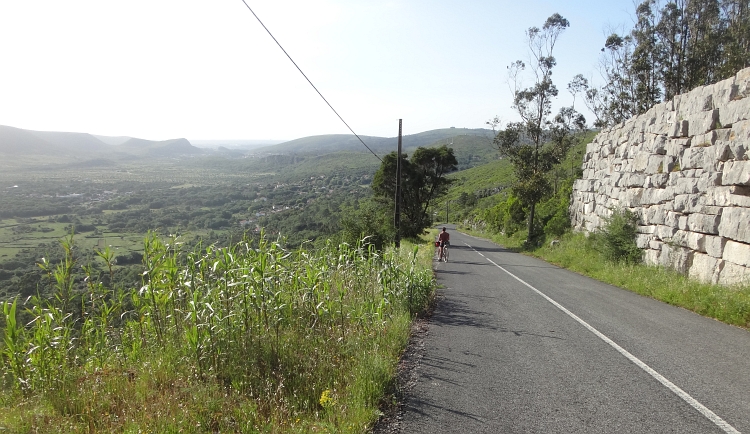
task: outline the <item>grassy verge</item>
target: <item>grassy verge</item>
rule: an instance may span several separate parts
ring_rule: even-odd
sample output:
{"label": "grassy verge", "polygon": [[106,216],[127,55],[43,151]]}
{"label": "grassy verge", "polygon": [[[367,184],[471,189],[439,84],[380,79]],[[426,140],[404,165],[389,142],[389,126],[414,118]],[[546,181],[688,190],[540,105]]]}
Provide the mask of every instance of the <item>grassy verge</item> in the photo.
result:
{"label": "grassy verge", "polygon": [[[724,286],[701,283],[690,279],[686,276],[671,269],[635,264],[615,263],[604,260],[601,255],[584,235],[567,233],[557,246],[552,246],[548,243],[535,249],[523,252],[562,267],[610,284],[719,320],[728,324],[750,328],[750,286]],[[491,238],[495,242],[511,249],[520,251],[525,234],[519,234],[511,238],[496,234],[475,233],[475,235]]]}
{"label": "grassy verge", "polygon": [[69,262],[50,266],[50,277],[57,299],[3,304],[0,352],[3,364],[0,400],[0,428],[13,433],[54,432],[62,433],[85,432],[238,432],[366,432],[379,415],[379,405],[393,385],[398,358],[407,342],[411,317],[429,304],[434,286],[431,268],[432,250],[404,243],[400,251],[380,254],[346,245],[331,245],[316,251],[288,251],[262,238],[256,246],[244,241],[227,248],[182,252],[178,240],[163,241],[153,236],[145,244],[143,287],[117,292],[97,284],[96,276],[89,276],[87,290],[81,294],[72,293]]}

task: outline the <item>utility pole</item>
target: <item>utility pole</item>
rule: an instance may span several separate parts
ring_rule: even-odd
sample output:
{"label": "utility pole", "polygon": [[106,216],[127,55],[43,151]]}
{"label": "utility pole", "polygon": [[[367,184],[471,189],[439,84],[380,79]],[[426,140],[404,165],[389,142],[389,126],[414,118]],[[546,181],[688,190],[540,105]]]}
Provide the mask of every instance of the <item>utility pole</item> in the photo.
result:
{"label": "utility pole", "polygon": [[449,221],[449,202],[451,202],[447,200],[446,203],[446,223],[450,222]]}
{"label": "utility pole", "polygon": [[395,237],[395,247],[400,249],[400,222],[401,188],[401,163],[402,141],[402,119],[399,119],[398,145],[397,152],[396,181],[395,204],[395,210],[394,223],[396,232]]}

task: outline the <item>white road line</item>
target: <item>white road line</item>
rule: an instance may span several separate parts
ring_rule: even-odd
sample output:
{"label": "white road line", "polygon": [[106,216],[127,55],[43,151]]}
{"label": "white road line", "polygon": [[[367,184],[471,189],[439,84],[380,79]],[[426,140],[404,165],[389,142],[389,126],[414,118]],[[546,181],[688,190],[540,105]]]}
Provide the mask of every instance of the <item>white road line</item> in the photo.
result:
{"label": "white road line", "polygon": [[494,265],[535,292],[586,328],[654,378],[702,414],[725,432],[728,434],[741,434],[739,431],[687,393],[653,369],[586,322],[546,295],[531,285],[496,263],[472,247],[467,244],[466,245]]}

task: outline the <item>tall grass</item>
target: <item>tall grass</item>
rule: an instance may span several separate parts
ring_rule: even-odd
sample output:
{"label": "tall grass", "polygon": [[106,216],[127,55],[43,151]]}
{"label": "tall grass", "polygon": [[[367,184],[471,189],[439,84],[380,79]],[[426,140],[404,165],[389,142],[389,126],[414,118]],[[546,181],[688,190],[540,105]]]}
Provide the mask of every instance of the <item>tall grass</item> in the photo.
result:
{"label": "tall grass", "polygon": [[529,253],[560,266],[589,276],[601,281],[624,288],[643,295],[691,310],[702,315],[714,318],[729,324],[750,328],[750,286],[723,286],[697,282],[674,270],[661,267],[649,266],[628,261],[618,262],[607,260],[599,247],[592,245],[599,238],[579,234],[566,234],[556,246],[542,246]]}
{"label": "tall grass", "polygon": [[[397,359],[406,342],[411,317],[427,305],[434,286],[430,265],[431,249],[410,248],[381,253],[358,246],[328,244],[324,249],[288,251],[262,236],[256,244],[246,239],[229,247],[184,251],[178,238],[166,240],[151,234],[145,239],[144,268],[141,287],[123,291],[103,287],[87,266],[86,291],[78,297],[73,297],[72,237],[62,242],[67,255],[60,265],[44,264],[56,293],[54,300],[33,299],[4,303],[2,316],[3,408],[0,426],[18,432],[362,432],[377,418],[379,401],[391,386]],[[107,251],[99,253],[110,274],[114,272]],[[27,325],[18,322],[20,306],[31,320]],[[70,307],[74,300],[81,302],[79,310]]]}

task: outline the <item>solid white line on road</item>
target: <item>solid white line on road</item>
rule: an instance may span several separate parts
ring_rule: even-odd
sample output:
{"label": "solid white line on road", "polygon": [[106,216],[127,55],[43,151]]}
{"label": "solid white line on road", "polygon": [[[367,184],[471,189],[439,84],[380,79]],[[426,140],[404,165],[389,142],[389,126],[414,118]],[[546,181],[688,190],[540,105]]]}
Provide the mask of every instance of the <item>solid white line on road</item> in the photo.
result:
{"label": "solid white line on road", "polygon": [[466,245],[494,265],[547,300],[549,302],[579,323],[650,375],[710,420],[728,434],[741,434],[739,431],[687,393],[636,357],[623,348],[589,324],[549,297],[531,285],[496,263],[466,243]]}

